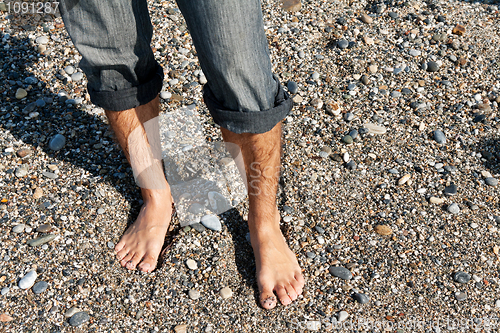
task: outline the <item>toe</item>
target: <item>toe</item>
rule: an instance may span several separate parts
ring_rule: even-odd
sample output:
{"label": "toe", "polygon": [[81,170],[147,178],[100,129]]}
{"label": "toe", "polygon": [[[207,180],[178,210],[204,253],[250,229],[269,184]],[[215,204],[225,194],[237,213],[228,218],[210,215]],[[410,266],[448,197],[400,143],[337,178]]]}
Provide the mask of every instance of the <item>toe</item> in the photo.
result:
{"label": "toe", "polygon": [[124,247],[121,250],[116,253],[116,256],[118,260],[121,260],[126,257],[129,251],[130,250]]}
{"label": "toe", "polygon": [[120,265],[121,263],[122,267],[125,267],[129,260],[131,260],[133,258],[135,253],[133,252],[129,252],[120,262]]}
{"label": "toe", "polygon": [[123,239],[123,238],[116,244],[114,249],[115,253],[117,253],[121,251],[125,248],[126,243]]}
{"label": "toe", "polygon": [[289,285],[285,287],[287,294],[291,301],[295,301],[296,300],[298,295],[295,289],[292,284],[289,284]]}
{"label": "toe", "polygon": [[287,291],[284,286],[279,286],[275,289],[278,297],[283,305],[287,305],[291,303],[291,300],[287,293]]}
{"label": "toe", "polygon": [[301,294],[302,294],[303,288],[303,283],[300,283],[297,279],[293,279],[291,282],[291,284],[293,287],[295,291],[297,296]]}
{"label": "toe", "polygon": [[148,254],[144,256],[142,261],[139,265],[139,269],[144,272],[149,272],[153,271],[156,265],[157,260],[158,259],[153,256],[149,254]]}
{"label": "toe", "polygon": [[260,295],[260,302],[261,306],[265,309],[271,309],[275,307],[277,303],[276,298],[276,297],[273,292],[272,288],[262,288]]}
{"label": "toe", "polygon": [[136,253],[132,259],[127,262],[126,267],[127,269],[134,270],[139,262],[140,262],[141,258],[141,256],[140,255]]}

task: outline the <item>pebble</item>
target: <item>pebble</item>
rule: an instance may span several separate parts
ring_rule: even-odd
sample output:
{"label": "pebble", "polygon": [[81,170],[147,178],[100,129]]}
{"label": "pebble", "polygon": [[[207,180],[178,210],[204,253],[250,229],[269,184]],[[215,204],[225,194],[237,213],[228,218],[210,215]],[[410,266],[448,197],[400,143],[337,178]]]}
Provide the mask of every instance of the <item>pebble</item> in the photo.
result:
{"label": "pebble", "polygon": [[411,175],[410,174],[406,174],[398,180],[398,185],[404,185],[411,177]]}
{"label": "pebble", "polygon": [[460,208],[457,203],[453,203],[449,205],[447,209],[449,213],[456,214],[460,213]]}
{"label": "pebble", "polygon": [[30,156],[33,152],[31,149],[23,148],[25,149],[21,149],[16,152],[17,156],[21,158],[25,158]]}
{"label": "pebble", "polygon": [[192,223],[194,224],[190,224],[190,227],[199,232],[200,232],[200,233],[205,231],[207,229],[200,223]]}
{"label": "pebble", "polygon": [[35,294],[39,294],[44,292],[48,287],[48,283],[44,281],[40,281],[36,283],[35,283],[32,289],[32,290]]}
{"label": "pebble", "polygon": [[38,227],[37,227],[36,231],[42,233],[47,233],[51,231],[52,229],[52,225],[50,224],[43,224]]}
{"label": "pebble", "polygon": [[222,230],[222,226],[217,216],[213,215],[206,215],[201,218],[201,224],[207,228],[211,230],[218,231]]}
{"label": "pebble", "polygon": [[348,280],[352,279],[352,274],[347,268],[339,266],[330,266],[329,270],[330,274],[336,277],[340,278],[344,280]]}
{"label": "pebble", "polygon": [[28,173],[28,166],[25,164],[21,166],[16,168],[15,173],[14,173],[16,177],[21,178],[27,175]]}
{"label": "pebble", "polygon": [[491,177],[487,177],[489,178],[485,178],[485,180],[484,180],[487,185],[492,186],[497,186],[498,184],[498,179]]}
{"label": "pebble", "polygon": [[66,311],[64,315],[66,318],[70,318],[71,317],[75,314],[81,311],[80,309],[74,306],[75,307],[72,307]]}
{"label": "pebble", "polygon": [[337,44],[338,48],[342,49],[346,49],[349,45],[349,42],[348,41],[344,39],[341,39],[337,41]]}
{"label": "pebble", "polygon": [[22,88],[18,88],[16,91],[15,96],[16,99],[21,99],[25,98],[28,94],[26,90]]}
{"label": "pebble", "polygon": [[368,132],[374,134],[381,135],[386,133],[387,131],[387,130],[384,126],[371,123],[366,123],[365,125],[364,123],[364,128],[368,129]]}
{"label": "pebble", "polygon": [[190,290],[189,291],[189,295],[190,299],[195,300],[199,299],[201,295],[200,291],[192,289]]}
{"label": "pebble", "polygon": [[347,144],[352,144],[353,142],[353,138],[349,135],[347,135],[343,137],[342,140],[343,142]]}
{"label": "pebble", "polygon": [[7,295],[9,293],[10,289],[9,287],[5,287],[1,289],[0,294],[3,296]]}
{"label": "pebble", "polygon": [[191,270],[195,270],[199,267],[198,266],[197,262],[191,259],[187,259],[189,260],[186,260],[186,266]]}
{"label": "pebble", "polygon": [[24,224],[19,224],[17,225],[12,228],[12,232],[16,234],[22,233],[25,229],[26,225]]}
{"label": "pebble", "polygon": [[441,144],[445,144],[446,142],[446,137],[444,133],[440,130],[435,130],[433,133],[434,140],[438,143]]}
{"label": "pebble", "polygon": [[338,322],[342,322],[348,318],[349,316],[349,314],[345,311],[341,311],[338,313],[337,320]]}
{"label": "pebble", "polygon": [[349,112],[347,112],[344,116],[344,120],[349,121],[353,120],[354,118],[354,114]]}
{"label": "pebble", "polygon": [[54,151],[57,151],[63,148],[66,142],[66,137],[61,134],[57,134],[50,140],[49,144],[49,148]]}
{"label": "pebble", "polygon": [[78,312],[73,315],[70,319],[69,322],[71,326],[76,327],[81,325],[90,320],[90,317],[88,313],[84,311],[80,312]]}
{"label": "pebble", "polygon": [[431,196],[433,197],[430,197],[429,201],[431,202],[429,203],[436,204],[443,204],[445,201],[445,199],[437,197]]}
{"label": "pebble", "polygon": [[458,301],[462,301],[466,299],[467,298],[467,294],[463,292],[457,292],[455,295],[455,296],[457,300]]}
{"label": "pebble", "polygon": [[358,302],[361,304],[365,304],[369,302],[369,298],[366,294],[362,293],[354,293],[352,297]]}
{"label": "pebble", "polygon": [[48,43],[49,39],[45,36],[40,36],[35,39],[35,43],[38,44],[44,45]]}
{"label": "pebble", "polygon": [[431,61],[427,63],[427,71],[430,72],[436,72],[438,71],[440,66],[439,65],[437,62]]}
{"label": "pebble", "polygon": [[72,81],[77,82],[81,81],[82,80],[84,76],[82,72],[76,72],[71,75],[71,77]]}
{"label": "pebble", "polygon": [[373,22],[373,18],[368,15],[369,14],[364,13],[362,15],[361,13],[360,20],[363,22],[367,24],[371,24]]}
{"label": "pebble", "polygon": [[172,96],[173,95],[169,92],[167,91],[163,91],[160,93],[160,97],[164,100],[167,100],[171,98]]}
{"label": "pebble", "polygon": [[374,230],[377,234],[382,235],[389,235],[393,232],[390,226],[386,225],[376,225],[374,228]]}
{"label": "pebble", "polygon": [[48,234],[31,240],[27,242],[28,245],[32,247],[36,247],[42,245],[51,241],[56,238],[56,235],[52,234]]}
{"label": "pebble", "polygon": [[445,194],[449,196],[453,196],[453,195],[457,194],[458,189],[456,185],[454,184],[450,184],[449,186],[445,187],[444,192]]}
{"label": "pebble", "polygon": [[174,332],[177,333],[186,333],[187,331],[187,324],[181,324],[183,325],[178,325],[174,327]]}
{"label": "pebble", "polygon": [[468,283],[469,282],[471,278],[470,274],[467,273],[462,271],[457,271],[453,276],[453,280],[459,283],[464,284]]}
{"label": "pebble", "polygon": [[28,272],[19,282],[18,286],[22,289],[27,289],[31,288],[34,284],[38,274],[37,273],[35,270]]}
{"label": "pebble", "polygon": [[110,249],[114,249],[115,248],[115,244],[111,241],[108,241],[107,243],[107,247]]}
{"label": "pebble", "polygon": [[297,93],[299,89],[298,84],[293,81],[288,81],[287,86],[288,90],[291,94],[295,94]]}
{"label": "pebble", "polygon": [[225,287],[220,290],[220,296],[224,299],[226,299],[232,297],[233,293],[231,289],[229,287]]}

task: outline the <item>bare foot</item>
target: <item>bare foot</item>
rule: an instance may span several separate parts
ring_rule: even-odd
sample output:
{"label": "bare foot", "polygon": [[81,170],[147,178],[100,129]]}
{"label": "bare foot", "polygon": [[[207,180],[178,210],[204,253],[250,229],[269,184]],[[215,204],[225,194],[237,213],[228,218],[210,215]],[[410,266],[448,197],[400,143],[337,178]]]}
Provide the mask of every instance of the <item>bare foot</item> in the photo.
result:
{"label": "bare foot", "polygon": [[[288,305],[298,297],[302,292],[304,281],[302,274],[295,255],[289,248],[279,228],[279,213],[276,207],[273,219],[275,223],[266,223],[255,229],[251,228],[251,241],[256,261],[256,266],[257,280],[260,293],[260,302],[262,307],[266,309],[271,309],[275,307],[277,303],[275,293],[283,305]],[[253,214],[249,214],[249,225],[255,225],[256,218]]]}
{"label": "bare foot", "polygon": [[122,266],[128,269],[133,270],[138,266],[141,271],[146,272],[150,272],[155,269],[159,254],[162,248],[167,230],[170,223],[172,211],[172,198],[169,189],[153,191],[142,189],[144,203],[137,219],[126,231],[118,243],[115,247],[115,253]]}

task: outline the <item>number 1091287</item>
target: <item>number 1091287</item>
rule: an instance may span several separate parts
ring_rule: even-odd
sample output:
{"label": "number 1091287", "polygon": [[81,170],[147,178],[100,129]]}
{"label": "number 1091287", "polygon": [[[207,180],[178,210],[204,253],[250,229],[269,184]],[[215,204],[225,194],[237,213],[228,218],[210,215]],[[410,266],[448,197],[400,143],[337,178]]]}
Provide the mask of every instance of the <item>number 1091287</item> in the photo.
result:
{"label": "number 1091287", "polygon": [[7,8],[7,12],[11,14],[55,14],[58,8],[59,2],[36,2],[13,1],[7,2],[5,4]]}

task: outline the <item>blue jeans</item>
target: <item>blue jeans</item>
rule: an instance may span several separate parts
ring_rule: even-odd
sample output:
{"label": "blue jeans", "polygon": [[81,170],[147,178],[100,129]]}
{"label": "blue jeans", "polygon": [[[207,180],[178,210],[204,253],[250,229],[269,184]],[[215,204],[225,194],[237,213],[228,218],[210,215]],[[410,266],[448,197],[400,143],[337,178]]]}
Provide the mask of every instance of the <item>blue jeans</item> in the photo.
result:
{"label": "blue jeans", "polygon": [[[200,64],[208,82],[203,88],[204,100],[215,122],[221,126],[235,133],[263,133],[269,131],[289,113],[292,107],[292,101],[272,72],[267,41],[264,31],[262,13],[259,0],[176,0],[185,19],[198,55]],[[150,45],[153,32],[146,0],[61,0],[59,7],[67,30],[75,46],[83,57],[80,66],[87,77],[89,94],[93,103],[107,110],[120,111],[143,105],[154,99],[162,88],[163,70],[154,58]]]}

